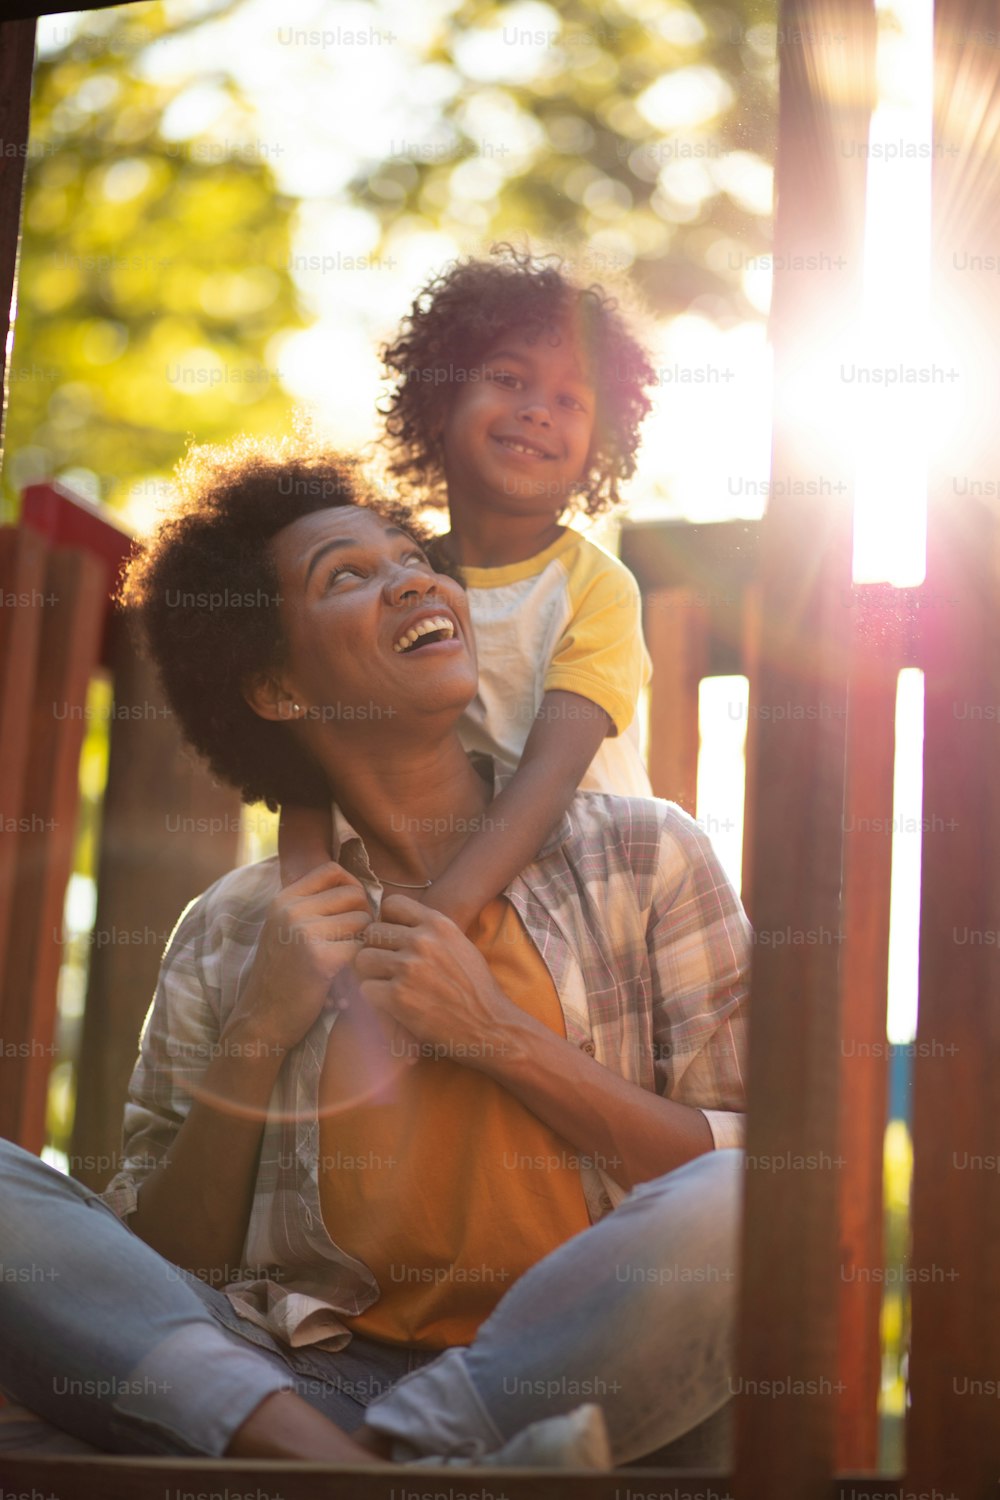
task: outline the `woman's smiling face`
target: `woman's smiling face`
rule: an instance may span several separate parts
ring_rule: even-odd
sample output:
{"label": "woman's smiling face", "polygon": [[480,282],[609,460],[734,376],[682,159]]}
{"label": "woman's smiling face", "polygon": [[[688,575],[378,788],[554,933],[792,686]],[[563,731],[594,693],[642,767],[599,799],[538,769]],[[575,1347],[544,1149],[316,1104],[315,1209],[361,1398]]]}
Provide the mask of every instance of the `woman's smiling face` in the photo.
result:
{"label": "woman's smiling face", "polygon": [[454,708],[456,719],[477,690],[475,649],[465,592],[456,580],[434,571],[420,544],[402,529],[366,507],[348,506],[312,513],[293,522],[274,537],[271,546],[278,572],[287,654],[283,685],[306,709],[305,717],[358,723],[401,718],[403,728],[417,714]]}

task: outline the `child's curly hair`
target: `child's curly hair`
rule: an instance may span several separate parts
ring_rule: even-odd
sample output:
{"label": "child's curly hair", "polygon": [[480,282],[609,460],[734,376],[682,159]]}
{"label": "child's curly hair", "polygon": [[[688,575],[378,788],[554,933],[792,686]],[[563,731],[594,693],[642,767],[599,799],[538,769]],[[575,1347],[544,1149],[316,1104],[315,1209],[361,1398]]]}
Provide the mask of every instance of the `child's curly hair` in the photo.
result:
{"label": "child's curly hair", "polygon": [[287,644],[281,618],[279,580],[270,544],[277,533],[301,517],[320,510],[358,505],[401,527],[426,548],[430,539],[407,508],[374,494],[362,476],[358,461],[296,438],[273,444],[242,437],[226,447],[192,447],[176,471],[180,497],[144,546],[137,543],[115,601],[137,623],[183,733],[217,776],[238,789],[247,804],[263,800],[273,812],[283,801],[329,806],[332,791],[318,764],[297,739],[292,724],[264,720],[247,704],[241,688],[257,673],[280,670],[286,659]]}
{"label": "child's curly hair", "polygon": [[501,335],[516,328],[532,337],[555,331],[560,322],[571,315],[593,372],[596,394],[595,426],[587,466],[576,488],[579,505],[593,516],[618,502],[620,482],[634,473],[640,425],[651,406],[645,391],[656,379],[644,350],[630,330],[617,303],[600,285],[577,285],[558,256],[535,257],[508,244],[493,245],[490,260],[471,258],[459,261],[431,280],[416,297],[399,336],[382,349],[383,362],[396,381],[383,409],[392,452],[389,468],[395,476],[416,486],[424,503],[444,504],[443,458],[439,435],[456,388],[456,373],[473,370]]}

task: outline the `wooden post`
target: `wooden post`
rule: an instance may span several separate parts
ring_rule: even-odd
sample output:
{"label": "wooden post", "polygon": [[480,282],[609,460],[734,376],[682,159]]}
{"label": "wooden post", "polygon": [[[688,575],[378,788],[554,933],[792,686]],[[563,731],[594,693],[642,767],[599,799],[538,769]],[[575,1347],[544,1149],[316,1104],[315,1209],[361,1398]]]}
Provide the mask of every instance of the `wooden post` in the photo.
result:
{"label": "wooden post", "polygon": [[15,835],[23,809],[24,782],[29,755],[31,713],[34,696],[34,684],[45,603],[45,570],[48,550],[40,537],[12,527],[0,529],[0,589],[5,597],[0,612],[0,829],[3,835],[0,839],[0,974],[3,970],[15,887],[17,839]]}
{"label": "wooden post", "polygon": [[[836,1355],[838,1193],[843,1158],[838,1143],[839,966],[843,926],[841,891],[848,634],[844,595],[851,583],[850,473],[841,432],[832,429],[816,367],[833,387],[838,374],[837,340],[858,304],[865,180],[864,153],[873,94],[874,10],[867,0],[847,0],[831,9],[806,0],[789,0],[779,12],[780,104],[772,318],[776,371],[773,485],[762,536],[760,664],[751,728],[757,736],[752,883],[756,938],[751,1015],[743,1286],[738,1349],[736,1491],[741,1500],[808,1500],[829,1495],[835,1467],[836,1404],[843,1391]],[[815,392],[805,422],[792,401],[812,384]]]}
{"label": "wooden post", "polygon": [[3,1053],[0,1095],[0,1133],[39,1153],[44,1142],[45,1105],[54,1034],[56,981],[61,960],[63,902],[72,864],[78,797],[78,770],[88,685],[96,662],[106,603],[106,570],[99,560],[65,548],[50,553],[44,588],[53,601],[45,604],[31,714],[30,745],[15,852],[16,874],[2,991],[3,1002],[1,1034],[14,1050]]}
{"label": "wooden post", "polygon": [[649,718],[649,773],[654,794],[676,802],[694,817],[696,809],[697,767],[699,744],[699,683],[708,670],[709,614],[691,590],[682,588],[657,589],[646,595],[644,602],[644,631],[653,667],[654,690],[651,696]]}
{"label": "wooden post", "polygon": [[139,1030],[154,992],[159,963],[169,935],[186,904],[236,864],[241,805],[237,791],[218,785],[182,739],[149,661],[137,651],[123,619],[117,618],[114,636],[115,667],[108,781],[103,810],[97,910],[86,1001],[70,1166],[72,1174],[93,1188],[103,1188],[116,1168],[127,1084],[136,1059]]}
{"label": "wooden post", "polygon": [[745,780],[741,899],[750,922],[754,923],[753,890],[753,855],[756,833],[756,810],[751,790],[757,785],[758,769],[758,740],[755,711],[760,691],[759,675],[762,604],[759,583],[755,580],[745,588],[741,615],[742,623],[742,671],[748,682],[747,729],[745,743]]}
{"label": "wooden post", "polygon": [[923,642],[926,695],[924,759],[924,820],[935,820],[923,839],[919,1010],[914,1076],[913,1266],[922,1274],[912,1287],[911,1405],[907,1424],[908,1487],[972,1498],[995,1494],[1000,1451],[1000,1109],[1000,517],[997,497],[1000,451],[995,408],[1000,359],[1000,284],[994,270],[1000,237],[1000,117],[997,106],[996,6],[979,0],[938,0],[935,10],[935,102],[932,206],[933,296],[943,335],[952,341],[940,359],[942,381],[958,378],[962,425],[934,476],[930,495]]}
{"label": "wooden post", "polygon": [[35,19],[0,22],[0,385],[2,389],[2,408],[0,412],[0,451],[2,455],[3,429],[8,399],[7,352],[16,284],[21,216],[22,189],[27,149],[30,100],[35,41]]}
{"label": "wooden post", "polygon": [[838,1406],[837,1469],[876,1469],[878,1460],[878,1402],[881,1380],[881,1314],[884,1258],[883,1145],[886,1121],[888,1068],[886,1018],[892,849],[896,693],[899,669],[906,663],[906,632],[899,591],[887,585],[852,589],[844,604],[849,606],[852,644],[844,831],[844,943],[842,951],[842,1027],[836,1066],[840,1073],[840,1154],[844,1159],[839,1186],[839,1380],[844,1388]]}

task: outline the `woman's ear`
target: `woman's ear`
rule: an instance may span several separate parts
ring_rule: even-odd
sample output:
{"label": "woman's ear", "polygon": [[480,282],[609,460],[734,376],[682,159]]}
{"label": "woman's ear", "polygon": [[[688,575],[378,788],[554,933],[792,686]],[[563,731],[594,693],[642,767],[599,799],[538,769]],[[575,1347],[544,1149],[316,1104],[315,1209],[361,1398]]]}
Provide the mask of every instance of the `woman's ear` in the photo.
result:
{"label": "woman's ear", "polygon": [[264,719],[277,722],[285,722],[299,716],[300,708],[286,688],[271,674],[259,673],[245,680],[241,689],[245,700],[255,713]]}

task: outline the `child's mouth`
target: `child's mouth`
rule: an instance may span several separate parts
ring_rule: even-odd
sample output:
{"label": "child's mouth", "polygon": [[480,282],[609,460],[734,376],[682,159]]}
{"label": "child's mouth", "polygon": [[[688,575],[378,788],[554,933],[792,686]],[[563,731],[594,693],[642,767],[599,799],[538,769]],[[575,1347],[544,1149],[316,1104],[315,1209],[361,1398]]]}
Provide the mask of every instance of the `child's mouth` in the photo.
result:
{"label": "child's mouth", "polygon": [[533,459],[542,461],[551,460],[554,456],[537,445],[521,440],[503,437],[493,439],[508,451]]}

